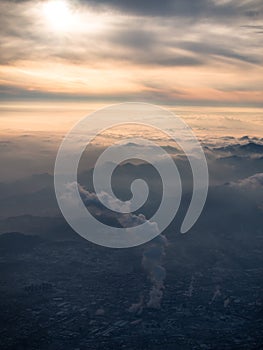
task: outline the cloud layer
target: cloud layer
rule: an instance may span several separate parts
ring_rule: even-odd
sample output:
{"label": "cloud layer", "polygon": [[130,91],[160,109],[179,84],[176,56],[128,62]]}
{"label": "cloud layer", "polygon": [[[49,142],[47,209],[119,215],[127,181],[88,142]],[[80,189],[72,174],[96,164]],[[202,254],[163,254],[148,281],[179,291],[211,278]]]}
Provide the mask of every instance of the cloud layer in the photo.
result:
{"label": "cloud layer", "polygon": [[262,41],[262,1],[249,1],[187,1],[180,0],[159,2],[160,1],[68,1],[74,23],[63,31],[56,30],[43,13],[43,6],[47,1],[3,1],[0,6],[1,20],[1,49],[0,58],[2,75],[1,88],[3,99],[29,98],[34,99],[48,99],[52,97],[59,99],[71,97],[79,98],[129,100],[138,98],[142,100],[161,101],[167,103],[186,101],[204,103],[261,104],[262,100],[262,68],[263,56],[261,51]]}

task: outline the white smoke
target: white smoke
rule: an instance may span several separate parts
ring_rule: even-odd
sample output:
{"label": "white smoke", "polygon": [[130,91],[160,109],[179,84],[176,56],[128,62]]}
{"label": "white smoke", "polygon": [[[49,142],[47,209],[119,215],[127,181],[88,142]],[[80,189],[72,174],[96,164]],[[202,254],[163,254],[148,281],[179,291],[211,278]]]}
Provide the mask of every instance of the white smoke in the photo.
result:
{"label": "white smoke", "polygon": [[192,275],[189,287],[187,291],[185,293],[186,296],[191,297],[192,297],[194,289],[194,283],[195,279],[193,275]]}
{"label": "white smoke", "polygon": [[[112,208],[112,212],[107,209],[100,201],[96,193],[90,192],[85,189],[85,188],[78,184],[79,193],[84,203],[87,207],[91,207],[96,208],[95,213],[104,215],[110,217],[114,217],[119,223],[123,227],[127,228],[127,231],[130,227],[139,226],[146,222],[148,226],[148,230],[153,232],[157,234],[158,230],[157,223],[148,221],[143,214],[135,214],[131,212],[126,214],[121,213],[119,212],[124,206],[125,210],[129,211],[129,207],[127,203],[123,202],[123,206],[121,203],[121,208],[118,200],[105,192],[101,193],[103,196],[104,200],[108,205],[108,206]],[[71,189],[70,185],[67,189]]]}
{"label": "white smoke", "polygon": [[[165,247],[167,246],[168,242],[164,235],[159,235],[148,245],[143,254],[142,261],[142,265],[152,283],[152,287],[149,294],[149,300],[146,305],[150,308],[160,309],[164,288],[165,290],[164,282],[166,275],[166,270],[162,265],[162,261],[165,255]],[[148,221],[143,214],[136,215],[132,213],[125,214],[113,213],[112,214],[123,227],[128,227],[137,226],[147,222],[150,228],[154,232],[158,232],[158,227],[156,223]],[[96,194],[85,190],[82,186],[78,185],[80,194],[83,201],[87,206],[95,206],[99,211],[104,212],[105,208],[101,203]],[[131,305],[128,311],[139,314],[143,311],[144,305],[144,299],[141,295],[139,302]],[[102,194],[112,208],[118,211],[119,205],[115,199],[106,193]]]}
{"label": "white smoke", "polygon": [[228,305],[229,305],[231,301],[230,298],[228,298],[224,300],[224,308],[228,307]]}
{"label": "white smoke", "polygon": [[147,273],[152,283],[152,287],[149,296],[149,300],[146,306],[150,308],[161,309],[161,304],[164,288],[165,290],[164,282],[166,275],[166,270],[162,265],[162,261],[165,255],[165,247],[167,246],[168,242],[164,235],[160,235],[153,240],[144,252],[142,261],[142,265],[144,269]]}
{"label": "white smoke", "polygon": [[215,291],[209,303],[210,304],[212,304],[220,295],[221,297],[221,291],[219,286],[217,286]]}
{"label": "white smoke", "polygon": [[140,315],[142,313],[144,306],[144,298],[142,294],[140,297],[140,299],[138,303],[136,303],[132,304],[129,308],[128,311],[132,313],[134,313],[138,315]]}

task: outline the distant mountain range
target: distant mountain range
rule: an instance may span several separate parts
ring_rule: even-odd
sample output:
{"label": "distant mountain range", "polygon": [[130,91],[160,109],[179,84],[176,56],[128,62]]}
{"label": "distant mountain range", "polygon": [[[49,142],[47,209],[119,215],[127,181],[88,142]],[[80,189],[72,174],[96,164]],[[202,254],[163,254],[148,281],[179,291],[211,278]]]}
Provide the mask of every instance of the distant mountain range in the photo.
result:
{"label": "distant mountain range", "polygon": [[243,144],[235,144],[229,145],[222,147],[216,148],[213,150],[223,152],[228,152],[234,155],[239,154],[239,155],[256,154],[263,156],[263,145],[261,144],[250,141],[250,142]]}

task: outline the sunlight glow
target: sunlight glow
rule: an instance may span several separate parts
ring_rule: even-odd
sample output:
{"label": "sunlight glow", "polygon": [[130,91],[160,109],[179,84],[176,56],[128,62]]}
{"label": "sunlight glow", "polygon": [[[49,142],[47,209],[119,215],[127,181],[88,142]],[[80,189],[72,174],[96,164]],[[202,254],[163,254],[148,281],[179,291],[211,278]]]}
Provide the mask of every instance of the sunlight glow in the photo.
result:
{"label": "sunlight glow", "polygon": [[37,14],[44,22],[46,27],[55,34],[74,33],[87,33],[89,34],[98,32],[106,29],[106,26],[111,22],[111,17],[107,15],[99,15],[90,9],[85,8],[75,2],[68,0],[47,0],[41,4],[41,8],[37,10]]}
{"label": "sunlight glow", "polygon": [[51,28],[55,31],[62,31],[60,32],[68,31],[70,30],[75,21],[74,14],[72,9],[69,4],[66,0],[51,0],[49,1],[44,3],[43,6],[43,13],[47,21]]}

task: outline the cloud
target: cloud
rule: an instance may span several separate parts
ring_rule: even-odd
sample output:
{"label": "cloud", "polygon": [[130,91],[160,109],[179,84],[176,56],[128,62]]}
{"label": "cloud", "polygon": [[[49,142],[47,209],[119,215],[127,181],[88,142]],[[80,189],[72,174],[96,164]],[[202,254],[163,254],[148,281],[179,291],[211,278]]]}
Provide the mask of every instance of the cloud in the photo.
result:
{"label": "cloud", "polygon": [[[209,148],[205,149],[208,161],[210,180],[210,187],[207,205],[198,223],[206,228],[221,229],[227,228],[235,229],[245,222],[253,229],[262,226],[262,205],[263,171],[262,156],[258,155],[258,148],[249,143],[248,137],[244,137],[239,140],[232,137],[221,138],[203,140],[204,144],[209,143]],[[34,173],[49,171],[51,175],[56,151],[44,156],[39,152],[50,145],[51,141],[45,144],[40,138],[44,136],[38,133],[35,138],[31,136],[12,138],[3,137],[4,147],[1,152],[1,162],[3,169],[1,176],[1,181],[7,181],[11,183],[0,183],[2,197],[1,216],[10,216],[26,214],[35,215],[42,215],[52,211],[58,212],[54,193],[52,176],[34,176],[20,181],[10,182],[15,178],[27,176]],[[93,192],[89,182],[92,178],[92,172],[81,173],[80,167],[79,179],[80,183],[85,185],[89,192],[83,187],[79,188],[83,201],[89,208],[90,212],[104,223],[120,227],[130,227],[139,225],[152,216],[157,210],[160,197],[161,187],[147,164],[131,165],[123,164],[113,178],[113,187],[120,199],[129,197],[129,189],[130,179],[134,176],[138,177],[142,174],[149,185],[149,202],[135,214],[120,214],[106,209],[100,202]],[[176,156],[176,163],[180,172],[183,186],[183,196],[182,203],[175,222],[181,223],[184,216],[184,210],[188,208],[192,190],[192,178],[188,163],[184,157],[178,157],[176,149],[170,147],[169,151]],[[161,243],[149,251],[145,248],[145,257],[150,261],[154,259],[158,260],[162,254]],[[113,198],[104,194],[107,200],[113,208],[119,209]],[[229,145],[226,158],[226,152],[218,147],[221,142],[225,148]],[[151,230],[156,233],[155,223],[149,223]],[[239,147],[245,145],[245,149]],[[162,271],[156,270],[157,274]]]}
{"label": "cloud", "polygon": [[[220,152],[225,153],[231,156],[250,157],[262,157],[263,155],[263,144],[261,144],[257,139],[257,142],[251,141],[249,138],[248,142],[242,143],[235,143],[226,145],[222,147],[215,148],[215,151]],[[243,121],[239,121],[240,123]]]}
{"label": "cloud", "polygon": [[[91,208],[91,212],[96,216],[100,218],[104,216],[107,218],[112,218],[116,219],[121,227],[128,228],[142,225],[146,222],[149,228],[152,232],[158,232],[158,228],[156,223],[154,222],[147,221],[146,217],[142,214],[136,214],[131,212],[129,202],[121,202],[121,206],[118,199],[113,197],[105,192],[101,193],[103,199],[111,209],[107,209],[101,202],[98,198],[96,193],[88,192],[82,185],[78,185],[80,195],[85,205],[89,208],[91,207],[95,208],[95,211]],[[73,184],[69,184],[66,193],[68,200],[71,200],[71,196],[72,188]],[[120,208],[121,209],[126,211],[130,211],[130,213],[126,214],[119,213]]]}
{"label": "cloud", "polygon": [[[160,2],[156,1],[73,1],[72,5],[79,24],[66,33],[53,32],[44,19],[40,8],[44,1],[4,1],[0,3],[1,43],[0,61],[2,66],[2,99],[30,99],[34,100],[61,99],[72,99],[109,100],[114,101],[139,99],[170,104],[175,102],[194,104],[224,103],[235,104],[262,104],[262,84],[260,80],[263,59],[261,51],[261,17],[263,4],[259,1],[199,1],[181,0]],[[255,24],[251,26],[251,16]],[[243,75],[244,69],[248,74]]]}
{"label": "cloud", "polygon": [[225,47],[222,45],[218,45],[221,43],[213,42],[215,43],[199,42],[183,42],[178,44],[180,47],[193,52],[195,53],[199,53],[206,54],[210,56],[213,55],[232,59],[255,64],[260,64],[262,61],[262,56],[258,57],[254,57],[252,56],[247,54],[243,54],[236,51],[231,47]]}
{"label": "cloud", "polygon": [[98,1],[92,0],[82,0],[82,3],[98,8],[104,9],[106,8],[115,10],[126,13],[126,12],[138,15],[147,16],[178,16],[204,18],[208,16],[219,17],[223,17],[254,16],[260,16],[263,7],[261,0],[240,1],[240,2],[233,0],[234,1],[206,0],[198,0],[194,1],[190,0],[166,0],[162,1],[154,0],[147,0],[143,1],[137,0],[102,0]]}
{"label": "cloud", "polygon": [[[197,0],[193,2],[192,0],[164,0],[161,2],[157,0],[147,0],[143,1],[137,0],[81,0],[74,2],[77,4],[81,4],[86,6],[89,8],[97,9],[102,11],[111,10],[115,10],[119,12],[145,16],[175,16],[198,17],[205,17],[208,15],[212,15],[216,17],[236,17],[240,16],[257,17],[262,15],[262,10],[263,8],[262,1],[258,0],[239,1],[233,0]],[[28,4],[36,1],[33,0],[9,0],[9,3],[22,4]]]}
{"label": "cloud", "polygon": [[259,190],[263,191],[263,173],[258,173],[256,174],[251,176],[244,179],[241,179],[235,182],[233,182],[229,183],[230,186],[238,189],[253,190]]}
{"label": "cloud", "polygon": [[[43,23],[38,21],[40,14],[30,9],[35,2],[27,1],[23,2],[17,1],[16,6],[4,1],[1,7],[1,28],[2,38],[1,63],[9,63],[27,58],[42,59],[52,56],[74,62],[83,61],[89,62],[98,56],[107,60],[116,59],[123,60],[128,58],[132,61],[151,64],[168,66],[187,65],[197,65],[206,62],[205,56],[214,54],[254,63],[258,61],[253,57],[251,52],[246,55],[232,49],[236,42],[231,41],[231,36],[238,35],[239,20],[228,25],[229,30],[217,31],[217,26],[221,24],[224,28],[224,19],[231,15],[240,14],[240,8],[252,8],[260,4],[256,1],[251,1],[241,5],[231,1],[223,5],[217,5],[210,1],[205,0],[192,2],[180,0],[163,2],[155,1],[144,2],[120,1],[83,1],[88,6],[79,8],[75,2],[76,10],[84,13],[80,20],[85,20],[85,16],[89,16],[89,11],[96,11],[97,7],[105,6],[117,8],[121,11],[125,11],[121,15],[104,12],[102,18],[106,26],[102,33],[98,32],[90,32],[88,26],[84,26],[80,32],[71,32],[61,39],[55,35],[49,35]],[[211,17],[207,17],[205,23],[188,22],[183,15],[188,17],[191,22],[198,13],[203,16],[208,8],[212,15],[217,16],[221,13],[218,9],[228,9],[218,23],[213,23]],[[174,48],[184,49],[198,55],[193,57],[179,52],[173,52]],[[129,9],[139,9],[135,12],[138,17],[130,17],[126,14]],[[175,16],[175,19],[163,18],[162,10],[166,7],[168,16]],[[152,10],[159,14],[155,19],[148,18]],[[248,26],[244,26],[244,19],[242,29],[250,31],[255,29]],[[90,12],[99,21],[102,14]],[[224,40],[231,42],[231,46],[224,48]],[[195,41],[185,40],[185,37],[195,37]],[[34,50],[30,49],[32,43],[34,43]],[[177,9],[175,12],[171,11],[171,7]],[[233,33],[234,25],[238,25]],[[204,35],[208,40],[202,40]],[[88,9],[92,4],[93,10]],[[213,29],[209,34],[209,27]],[[101,45],[96,44],[98,39]],[[230,8],[235,9],[231,13]]]}

